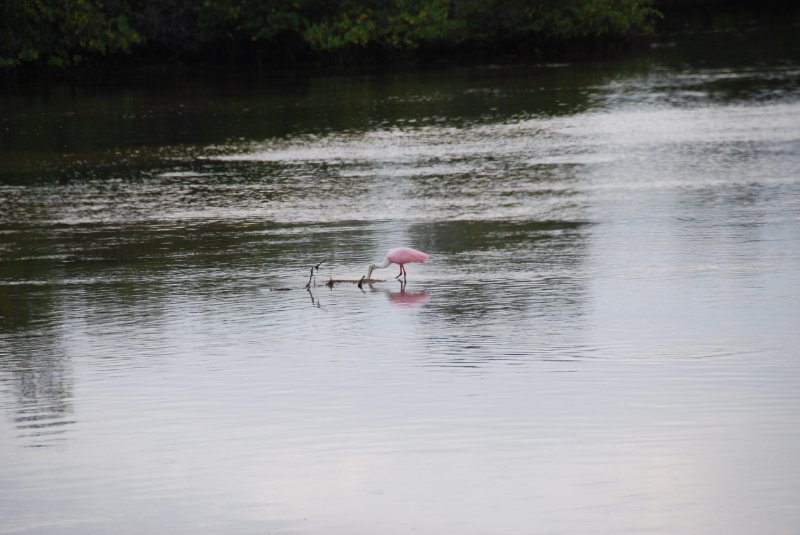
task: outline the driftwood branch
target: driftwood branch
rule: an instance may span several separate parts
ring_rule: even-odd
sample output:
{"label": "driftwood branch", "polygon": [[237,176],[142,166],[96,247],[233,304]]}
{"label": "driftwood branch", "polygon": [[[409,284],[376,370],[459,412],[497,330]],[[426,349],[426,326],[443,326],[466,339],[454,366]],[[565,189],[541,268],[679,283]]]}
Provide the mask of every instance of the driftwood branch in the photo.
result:
{"label": "driftwood branch", "polygon": [[358,285],[359,283],[367,285],[377,283],[386,282],[386,279],[366,279],[364,276],[360,279],[331,279],[323,285],[329,285],[332,283],[337,284],[344,283],[348,283]]}
{"label": "driftwood branch", "polygon": [[[357,280],[353,279],[334,279],[331,275],[328,281],[323,284],[317,284],[316,279],[316,274],[319,270],[321,265],[328,261],[326,259],[316,264],[311,266],[307,283],[303,288],[309,290],[312,288],[320,286],[326,286],[330,288],[333,288],[335,284],[344,283],[356,284],[358,288],[363,290],[363,284],[367,284],[369,285],[386,281],[382,279],[368,279],[364,276]],[[288,291],[293,288],[273,288],[269,291]]]}

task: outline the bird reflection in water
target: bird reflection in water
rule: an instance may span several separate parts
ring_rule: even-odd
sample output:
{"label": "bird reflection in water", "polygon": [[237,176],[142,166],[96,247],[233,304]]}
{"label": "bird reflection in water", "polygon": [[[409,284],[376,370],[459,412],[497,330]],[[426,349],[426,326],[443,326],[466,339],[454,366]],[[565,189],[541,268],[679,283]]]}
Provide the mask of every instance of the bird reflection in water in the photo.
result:
{"label": "bird reflection in water", "polygon": [[389,290],[380,290],[370,286],[371,291],[376,292],[381,292],[385,293],[391,302],[397,305],[405,307],[414,307],[419,306],[429,301],[430,297],[429,292],[426,290],[413,292],[406,291],[406,282],[401,280],[399,292],[393,292]]}

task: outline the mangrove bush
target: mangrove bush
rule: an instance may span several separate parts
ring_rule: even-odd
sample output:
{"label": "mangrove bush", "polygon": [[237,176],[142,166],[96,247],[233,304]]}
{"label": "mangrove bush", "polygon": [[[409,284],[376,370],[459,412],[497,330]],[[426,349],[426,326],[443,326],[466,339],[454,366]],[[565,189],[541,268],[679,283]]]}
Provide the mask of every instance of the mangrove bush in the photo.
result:
{"label": "mangrove bush", "polygon": [[13,67],[28,63],[57,66],[73,66],[89,58],[127,54],[169,59],[176,57],[226,59],[256,56],[282,61],[341,58],[367,51],[389,54],[406,54],[426,50],[454,50],[460,47],[499,47],[505,43],[541,45],[572,42],[622,42],[651,31],[657,14],[650,0],[344,0],[333,2],[322,0],[7,0],[0,3],[0,67]]}

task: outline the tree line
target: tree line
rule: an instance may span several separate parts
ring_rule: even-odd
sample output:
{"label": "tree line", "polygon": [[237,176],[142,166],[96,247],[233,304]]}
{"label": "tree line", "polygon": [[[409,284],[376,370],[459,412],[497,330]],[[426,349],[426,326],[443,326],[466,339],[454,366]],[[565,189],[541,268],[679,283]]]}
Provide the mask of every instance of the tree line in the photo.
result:
{"label": "tree line", "polygon": [[339,61],[343,58],[378,58],[471,49],[535,48],[574,43],[599,44],[624,43],[652,32],[659,14],[648,0],[208,0],[7,0],[0,2],[0,68],[11,69],[25,64],[68,67],[94,60],[122,55],[169,60],[177,58],[204,59],[214,62],[257,58],[266,62]]}

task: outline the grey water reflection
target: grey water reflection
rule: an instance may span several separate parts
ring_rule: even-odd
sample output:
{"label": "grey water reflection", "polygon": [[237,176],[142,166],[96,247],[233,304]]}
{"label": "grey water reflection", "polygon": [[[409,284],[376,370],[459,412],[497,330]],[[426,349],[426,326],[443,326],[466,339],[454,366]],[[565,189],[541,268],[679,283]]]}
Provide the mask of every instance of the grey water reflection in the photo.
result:
{"label": "grey water reflection", "polygon": [[3,293],[3,302],[0,306],[3,336],[0,340],[0,369],[8,374],[7,381],[3,381],[3,391],[14,400],[13,409],[8,415],[14,427],[13,433],[23,445],[34,447],[50,446],[60,443],[75,422],[72,403],[74,382],[70,363],[59,344],[59,334],[54,328],[51,316],[55,299],[48,288],[7,288]]}
{"label": "grey water reflection", "polygon": [[[576,357],[576,352],[566,355],[561,346],[542,346],[540,336],[553,329],[565,340],[572,339],[573,348],[579,347],[588,291],[584,270],[589,224],[573,221],[454,221],[412,225],[409,231],[415,242],[424,244],[444,257],[439,263],[434,256],[438,272],[451,275],[436,287],[436,298],[425,310],[425,319],[431,322],[426,330],[432,348],[431,359],[439,365],[461,365],[480,366],[481,362],[568,359]],[[456,328],[459,336],[439,336]]]}
{"label": "grey water reflection", "polygon": [[[148,77],[104,85],[11,91],[0,99],[0,506],[0,533],[361,533],[417,531],[427,533],[788,533],[798,525],[800,410],[797,319],[800,315],[800,91],[796,50],[771,38],[756,62],[745,36],[711,35],[729,48],[704,55],[693,36],[611,61],[552,65],[495,65],[421,69],[353,76],[275,78],[245,74],[227,81],[188,74],[153,85]],[[354,283],[324,284],[331,278],[357,281],[391,246],[411,245],[432,254],[429,264],[409,264],[407,282],[392,280],[359,289]],[[311,266],[321,263],[314,285],[305,288]]]}

